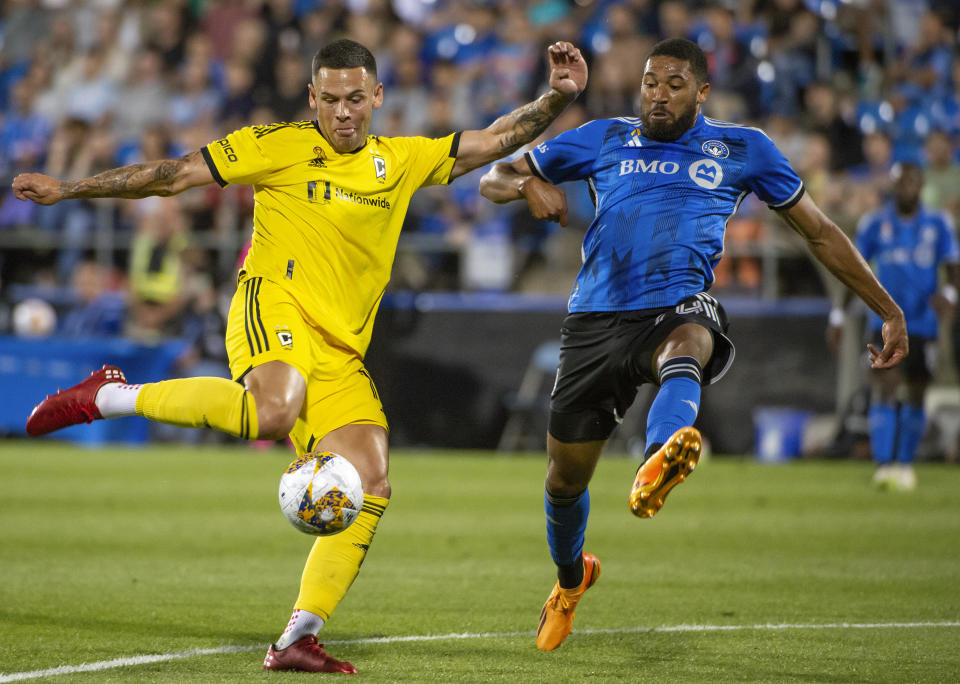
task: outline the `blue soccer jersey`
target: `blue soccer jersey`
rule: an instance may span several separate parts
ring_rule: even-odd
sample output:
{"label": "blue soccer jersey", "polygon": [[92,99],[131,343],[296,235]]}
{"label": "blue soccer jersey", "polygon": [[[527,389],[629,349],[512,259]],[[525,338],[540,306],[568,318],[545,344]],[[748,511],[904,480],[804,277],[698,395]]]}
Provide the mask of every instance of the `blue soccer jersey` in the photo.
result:
{"label": "blue soccer jersey", "polygon": [[[946,213],[922,207],[911,217],[900,216],[892,202],[880,209],[863,217],[857,229],[856,245],[865,258],[873,263],[877,278],[903,310],[909,334],[935,339],[938,331],[936,314],[929,304],[938,287],[938,266],[946,262],[956,262],[960,257],[955,229],[951,218]],[[880,329],[883,321],[872,312],[868,324],[870,330]]]}
{"label": "blue soccer jersey", "polygon": [[570,312],[632,310],[672,306],[687,297],[708,290],[713,281],[713,270],[722,255],[725,224],[750,190],[774,209],[787,209],[799,201],[803,193],[802,181],[773,143],[761,130],[699,116],[694,126],[673,142],[660,142],[644,138],[639,118],[599,119],[563,133],[525,153],[533,173],[553,184],[579,179],[587,182],[597,211],[584,237],[582,252],[583,263],[569,298]]}

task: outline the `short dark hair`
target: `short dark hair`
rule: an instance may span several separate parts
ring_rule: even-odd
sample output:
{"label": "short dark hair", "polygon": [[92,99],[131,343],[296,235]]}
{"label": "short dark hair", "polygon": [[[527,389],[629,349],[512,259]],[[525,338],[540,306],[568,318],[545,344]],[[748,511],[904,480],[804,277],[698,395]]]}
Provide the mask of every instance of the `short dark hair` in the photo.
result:
{"label": "short dark hair", "polygon": [[348,39],[341,39],[330,43],[318,50],[313,59],[311,76],[315,76],[320,68],[345,69],[364,67],[375,79],[377,74],[376,62],[372,53],[365,47],[359,43]]}
{"label": "short dark hair", "polygon": [[708,81],[707,59],[702,49],[695,43],[689,40],[680,38],[662,40],[656,44],[648,55],[648,59],[655,56],[669,56],[688,62],[699,86]]}

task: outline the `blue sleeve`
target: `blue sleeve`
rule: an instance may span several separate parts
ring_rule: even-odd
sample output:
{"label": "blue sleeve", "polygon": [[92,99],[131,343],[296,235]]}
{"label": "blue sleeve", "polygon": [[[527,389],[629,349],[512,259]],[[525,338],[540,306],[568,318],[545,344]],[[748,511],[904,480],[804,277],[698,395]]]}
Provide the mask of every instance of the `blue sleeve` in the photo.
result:
{"label": "blue sleeve", "polygon": [[858,250],[867,261],[871,260],[876,252],[877,236],[878,229],[880,222],[876,213],[872,213],[863,217],[858,225],[855,240],[855,244]]}
{"label": "blue sleeve", "polygon": [[745,175],[747,188],[753,192],[772,209],[777,210],[789,209],[802,198],[804,190],[802,181],[784,156],[767,136],[760,131],[755,131],[753,136],[749,139],[749,154]]}
{"label": "blue sleeve", "polygon": [[544,180],[555,185],[566,181],[585,179],[592,175],[594,164],[611,121],[607,120],[589,122],[575,129],[565,131],[551,140],[542,143],[526,153],[525,157],[532,171]]}

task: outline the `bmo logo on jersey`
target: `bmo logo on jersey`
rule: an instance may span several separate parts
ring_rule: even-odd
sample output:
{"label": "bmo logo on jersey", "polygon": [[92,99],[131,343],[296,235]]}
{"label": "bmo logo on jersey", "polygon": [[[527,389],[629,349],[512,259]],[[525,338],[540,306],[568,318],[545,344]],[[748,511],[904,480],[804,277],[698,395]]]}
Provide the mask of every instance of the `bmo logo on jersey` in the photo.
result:
{"label": "bmo logo on jersey", "polygon": [[721,166],[717,162],[712,159],[700,159],[689,166],[689,177],[699,186],[706,189],[714,189],[718,187],[722,181],[723,177],[723,172]]}
{"label": "bmo logo on jersey", "polygon": [[[619,176],[635,174],[661,174],[670,175],[677,174],[681,165],[673,161],[634,159],[620,159]],[[707,189],[715,189],[721,184],[723,177],[723,172],[720,164],[712,159],[700,159],[689,166],[688,171],[689,176],[697,186]]]}
{"label": "bmo logo on jersey", "polygon": [[678,163],[671,161],[651,160],[649,162],[643,159],[626,159],[620,161],[620,168],[619,175],[622,176],[637,173],[668,174],[674,174],[678,172],[680,167]]}

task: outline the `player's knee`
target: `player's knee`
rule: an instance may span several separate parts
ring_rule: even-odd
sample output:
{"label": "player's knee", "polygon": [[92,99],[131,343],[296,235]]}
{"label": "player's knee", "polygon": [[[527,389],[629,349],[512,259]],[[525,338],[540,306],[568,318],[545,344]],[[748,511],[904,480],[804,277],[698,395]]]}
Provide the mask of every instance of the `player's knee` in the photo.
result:
{"label": "player's knee", "polygon": [[574,496],[586,489],[590,481],[593,470],[591,466],[571,459],[556,458],[551,457],[548,463],[547,473],[545,481],[545,488],[550,494],[560,497],[569,497]]}
{"label": "player's knee", "polygon": [[369,482],[363,482],[364,493],[388,499],[391,497],[392,490],[388,479],[385,476],[378,479],[373,479]]}
{"label": "player's knee", "polygon": [[276,398],[267,397],[263,400],[257,400],[258,438],[268,440],[279,440],[284,438],[292,431],[300,411],[300,407]]}

